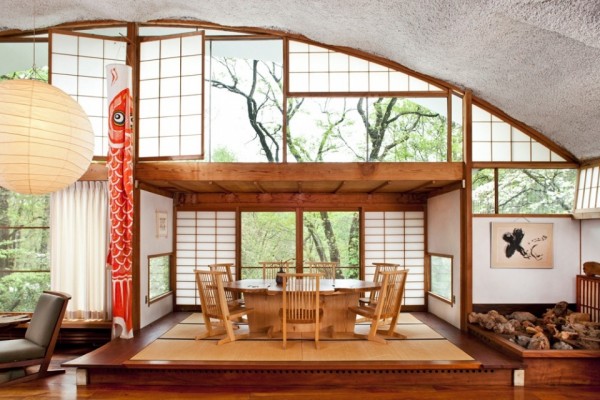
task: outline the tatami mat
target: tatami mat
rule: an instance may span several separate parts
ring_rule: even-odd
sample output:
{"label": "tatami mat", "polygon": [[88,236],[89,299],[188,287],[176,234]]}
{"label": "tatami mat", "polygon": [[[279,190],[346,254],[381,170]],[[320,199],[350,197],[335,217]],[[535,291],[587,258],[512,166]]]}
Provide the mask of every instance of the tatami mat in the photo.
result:
{"label": "tatami mat", "polygon": [[[280,333],[272,339],[263,334],[252,334],[249,338],[218,346],[215,342],[225,335],[195,341],[195,336],[206,332],[201,313],[195,313],[168,331],[159,339],[149,345],[130,360],[135,361],[196,361],[200,362],[221,361],[396,361],[460,361],[473,360],[470,356],[444,338],[437,332],[408,313],[402,313],[395,330],[407,339],[389,338],[387,344],[374,343],[357,337],[352,333],[337,333],[333,339],[326,333],[321,334],[320,348],[316,350],[312,333],[290,333],[287,348],[283,350]],[[363,323],[355,325],[355,333],[367,334],[370,325]],[[247,333],[249,327],[245,324],[240,324],[236,334]]]}
{"label": "tatami mat", "polygon": [[470,356],[445,339],[433,340],[399,340],[389,341],[385,345],[364,340],[356,341],[324,341],[320,343],[320,348],[316,349],[313,340],[289,340],[287,348],[283,350],[281,340],[241,340],[219,346],[212,340],[182,340],[160,339],[152,343],[132,358],[131,361],[197,361],[201,362],[218,361],[370,361],[464,361],[473,360]]}
{"label": "tatami mat", "polygon": [[[404,335],[409,339],[441,339],[444,337],[423,323],[416,324],[410,323],[408,324],[401,324],[397,325],[395,331]],[[206,332],[205,324],[193,323],[179,323],[163,335],[160,339],[193,339],[198,335]],[[346,340],[363,340],[355,337],[352,333],[337,333],[334,339],[339,340],[343,339]],[[368,324],[357,324],[355,328],[355,333],[360,334],[367,334],[370,327]],[[247,332],[247,325],[241,324],[236,334]],[[256,340],[269,338],[265,335],[260,335],[256,334],[251,338]],[[333,340],[325,332],[322,336],[322,340]],[[225,336],[221,336],[216,336],[207,340],[213,339],[216,340]],[[392,341],[397,338],[391,338]]]}
{"label": "tatami mat", "polygon": [[[421,324],[423,323],[411,314],[406,312],[401,312],[397,324]],[[181,322],[181,324],[203,324],[204,322],[203,318],[201,313],[193,313],[188,317]]]}

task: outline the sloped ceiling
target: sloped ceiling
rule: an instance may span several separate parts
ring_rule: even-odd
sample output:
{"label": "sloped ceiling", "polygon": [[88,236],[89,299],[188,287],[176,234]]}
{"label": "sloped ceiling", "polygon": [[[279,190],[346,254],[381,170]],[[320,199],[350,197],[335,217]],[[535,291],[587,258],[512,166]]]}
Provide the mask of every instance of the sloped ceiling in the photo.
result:
{"label": "sloped ceiling", "polygon": [[478,96],[539,131],[583,161],[600,157],[600,0],[311,0],[136,0],[132,1],[116,0],[3,0],[0,16],[0,30],[42,28],[66,22],[100,19],[110,19],[139,22],[166,18],[199,20],[229,26],[242,26],[266,28],[296,33],[322,43],[355,48],[390,59],[407,67],[473,91]]}

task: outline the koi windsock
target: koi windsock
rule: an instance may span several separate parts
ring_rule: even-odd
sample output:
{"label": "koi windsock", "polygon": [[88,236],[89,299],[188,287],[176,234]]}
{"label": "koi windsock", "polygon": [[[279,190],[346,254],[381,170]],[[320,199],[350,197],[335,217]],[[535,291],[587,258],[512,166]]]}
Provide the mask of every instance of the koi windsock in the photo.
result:
{"label": "koi windsock", "polygon": [[112,314],[113,319],[112,332],[112,337],[133,338],[132,303],[132,246],[133,206],[132,123],[133,111],[131,85],[131,67],[119,64],[111,64],[106,67],[108,88],[107,97],[109,108],[108,112],[109,148],[107,161],[108,175],[110,234],[110,241],[107,262],[112,272]]}

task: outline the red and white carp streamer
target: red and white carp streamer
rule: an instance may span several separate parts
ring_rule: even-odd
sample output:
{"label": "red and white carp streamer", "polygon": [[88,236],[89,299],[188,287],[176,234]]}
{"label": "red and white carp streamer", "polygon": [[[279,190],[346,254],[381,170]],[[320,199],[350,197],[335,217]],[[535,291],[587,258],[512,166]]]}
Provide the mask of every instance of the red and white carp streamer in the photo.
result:
{"label": "red and white carp streamer", "polygon": [[110,243],[107,263],[112,269],[112,304],[113,324],[112,337],[133,338],[132,303],[132,240],[133,218],[133,200],[132,127],[133,109],[131,83],[131,66],[112,64],[107,66],[108,99],[109,109],[108,118],[109,148],[107,162],[108,174],[110,232]]}

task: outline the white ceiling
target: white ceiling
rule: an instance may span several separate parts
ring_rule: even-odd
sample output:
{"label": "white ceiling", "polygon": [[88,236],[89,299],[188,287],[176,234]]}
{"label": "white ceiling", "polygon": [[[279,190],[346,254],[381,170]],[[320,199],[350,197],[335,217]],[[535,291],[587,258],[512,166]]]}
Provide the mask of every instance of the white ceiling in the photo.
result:
{"label": "white ceiling", "polygon": [[3,0],[0,16],[0,30],[41,28],[65,22],[100,19],[112,19],[140,22],[167,18],[199,20],[229,26],[259,27],[292,32],[326,44],[352,47],[393,60],[407,67],[473,91],[475,95],[495,105],[513,117],[538,130],[582,160],[600,158],[600,0],[200,0],[77,0]]}

